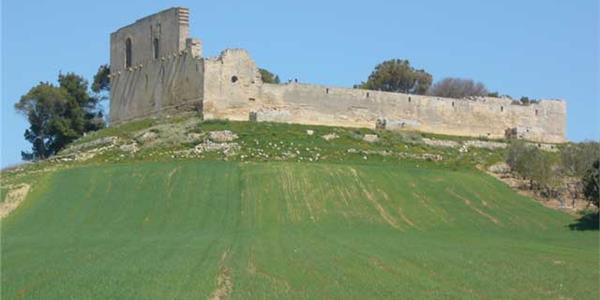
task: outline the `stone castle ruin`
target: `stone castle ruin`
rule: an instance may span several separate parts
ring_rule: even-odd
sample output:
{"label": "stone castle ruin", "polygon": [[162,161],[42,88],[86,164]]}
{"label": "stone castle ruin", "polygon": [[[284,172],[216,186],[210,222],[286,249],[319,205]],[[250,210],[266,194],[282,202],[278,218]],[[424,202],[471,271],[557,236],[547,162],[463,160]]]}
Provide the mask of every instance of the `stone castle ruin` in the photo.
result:
{"label": "stone castle ruin", "polygon": [[219,119],[265,121],[352,127],[383,128],[394,130],[412,130],[441,134],[491,138],[516,137],[538,142],[560,143],[565,141],[566,105],[562,100],[544,100],[526,105],[506,98],[481,97],[474,99],[454,99],[357,89],[342,88],[300,83],[274,84],[263,83],[256,64],[244,49],[226,49],[217,57],[211,58],[203,57],[201,40],[189,38],[189,10],[185,8],[171,8],[141,19],[112,33],[110,39],[111,98],[110,117],[113,125],[129,120],[166,113],[194,110],[200,112],[205,119]]}

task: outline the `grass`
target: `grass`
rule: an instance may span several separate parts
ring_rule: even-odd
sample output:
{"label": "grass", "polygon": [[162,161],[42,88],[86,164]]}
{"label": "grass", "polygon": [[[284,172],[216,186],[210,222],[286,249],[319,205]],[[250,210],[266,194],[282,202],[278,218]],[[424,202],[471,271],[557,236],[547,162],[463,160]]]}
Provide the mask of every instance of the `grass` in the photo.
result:
{"label": "grass", "polygon": [[[427,145],[422,142],[423,136],[433,137],[416,132],[399,132],[374,130],[363,128],[348,128],[262,122],[255,123],[249,122],[218,120],[201,121],[189,118],[173,120],[159,120],[147,119],[102,130],[77,141],[76,145],[102,137],[114,136],[121,138],[124,143],[133,142],[143,131],[151,131],[159,136],[159,142],[151,145],[141,145],[141,150],[134,154],[115,148],[93,158],[88,163],[122,162],[131,160],[146,161],[185,159],[190,157],[179,152],[191,149],[200,141],[191,142],[186,140],[185,135],[195,133],[205,138],[208,132],[218,130],[231,130],[240,137],[234,142],[239,144],[240,148],[234,155],[225,155],[221,152],[204,153],[199,155],[194,155],[192,159],[242,161],[274,161],[359,163],[365,160],[390,163],[403,163],[408,160],[419,161],[425,165],[431,164],[422,156],[433,155],[444,158],[432,164],[440,165],[454,169],[473,169],[478,165],[490,165],[504,159],[505,149],[493,150],[470,148],[468,153],[461,153],[458,148],[436,147]],[[363,141],[364,134],[378,134],[379,142],[371,143]],[[337,138],[330,140],[324,140],[323,135],[336,134]],[[456,141],[469,139],[458,137],[452,137]],[[314,132],[310,136],[307,131]]]}
{"label": "grass", "polygon": [[[529,199],[518,195],[493,178],[468,169],[455,170],[412,163],[393,164],[360,160],[344,163],[184,161],[134,162],[76,167],[51,173],[38,179],[27,200],[2,223],[1,299],[194,299],[211,297],[217,289],[231,299],[268,298],[373,299],[598,299],[598,230],[571,230],[568,225],[578,221],[568,215],[548,209]],[[293,137],[301,143],[311,143],[310,137],[299,134]],[[222,125],[213,123],[200,125],[206,127]]]}

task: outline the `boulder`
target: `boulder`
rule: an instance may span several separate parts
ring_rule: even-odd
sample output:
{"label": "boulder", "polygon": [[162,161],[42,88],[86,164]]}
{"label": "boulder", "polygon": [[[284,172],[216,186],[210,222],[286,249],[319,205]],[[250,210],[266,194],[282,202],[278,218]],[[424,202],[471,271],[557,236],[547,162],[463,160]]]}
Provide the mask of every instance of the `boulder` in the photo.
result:
{"label": "boulder", "polygon": [[335,139],[339,137],[336,133],[331,133],[324,135],[321,137],[327,141],[329,141]]}
{"label": "boulder", "polygon": [[209,139],[214,142],[219,143],[230,142],[238,138],[238,136],[234,133],[228,130],[223,130],[221,131],[213,131],[209,132]]}
{"label": "boulder", "polygon": [[363,141],[367,142],[372,143],[379,141],[379,139],[378,135],[372,134],[365,134],[363,138]]}

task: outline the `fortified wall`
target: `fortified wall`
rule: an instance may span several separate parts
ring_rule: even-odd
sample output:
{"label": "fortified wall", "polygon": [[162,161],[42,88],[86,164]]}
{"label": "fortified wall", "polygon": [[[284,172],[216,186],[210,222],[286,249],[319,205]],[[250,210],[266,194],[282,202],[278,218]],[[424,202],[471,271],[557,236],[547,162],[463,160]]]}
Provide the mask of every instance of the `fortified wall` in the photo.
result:
{"label": "fortified wall", "polygon": [[552,143],[565,142],[566,112],[566,103],[560,100],[544,100],[526,105],[504,98],[482,97],[474,99],[454,99],[356,89],[341,88],[299,83],[271,84],[263,83],[256,64],[244,49],[226,49],[216,58],[203,58],[199,39],[189,39],[189,11],[184,8],[172,8],[139,20],[111,34],[111,102],[110,111],[111,125],[133,119],[184,110],[195,110],[201,113],[205,119],[220,119],[266,121],[352,127],[384,128],[394,130],[414,130],[432,133],[478,137],[501,138],[509,134],[532,141]]}

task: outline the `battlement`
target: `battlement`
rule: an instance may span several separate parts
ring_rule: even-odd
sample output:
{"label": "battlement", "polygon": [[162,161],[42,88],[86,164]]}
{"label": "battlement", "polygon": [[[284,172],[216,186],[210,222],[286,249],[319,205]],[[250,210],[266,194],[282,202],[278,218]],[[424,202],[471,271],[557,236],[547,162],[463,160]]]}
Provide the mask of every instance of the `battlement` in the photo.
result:
{"label": "battlement", "polygon": [[560,143],[565,141],[566,115],[566,103],[561,100],[546,100],[525,104],[505,98],[482,97],[458,99],[334,87],[304,83],[270,84],[263,83],[257,65],[245,49],[225,49],[218,57],[204,58],[201,54],[201,44],[199,40],[189,38],[189,11],[184,8],[171,8],[141,19],[111,34],[111,124],[180,109],[193,109],[199,112],[207,119],[220,118],[224,119],[266,121],[337,126],[383,128],[394,130],[413,130],[443,134],[492,138],[515,137],[539,142]]}

